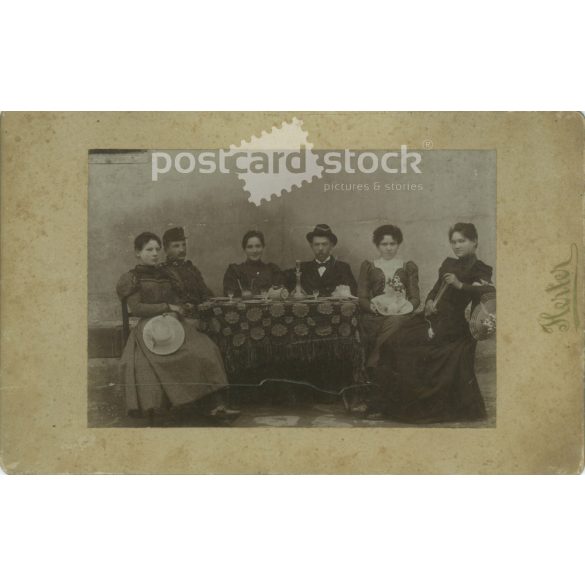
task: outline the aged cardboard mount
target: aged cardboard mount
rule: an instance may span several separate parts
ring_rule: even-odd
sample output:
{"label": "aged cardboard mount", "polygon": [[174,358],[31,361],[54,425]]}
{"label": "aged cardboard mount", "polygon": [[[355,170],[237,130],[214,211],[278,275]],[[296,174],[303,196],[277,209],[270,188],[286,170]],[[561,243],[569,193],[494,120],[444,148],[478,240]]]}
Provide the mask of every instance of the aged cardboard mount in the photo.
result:
{"label": "aged cardboard mount", "polygon": [[[583,216],[585,124],[580,113],[389,113],[365,112],[173,113],[8,113],[0,117],[0,461],[6,473],[581,473],[584,461],[583,323]],[[264,229],[278,262],[291,265],[306,250],[305,229],[329,219],[340,236],[339,255],[355,267],[370,253],[372,227],[393,219],[407,232],[405,250],[420,262],[422,289],[431,288],[445,243],[439,237],[452,220],[473,220],[479,226],[481,251],[495,267],[498,306],[492,419],[485,426],[343,426],[198,428],[125,426],[116,419],[101,426],[92,423],[92,383],[107,392],[111,379],[91,380],[92,365],[120,354],[121,347],[112,349],[120,317],[114,282],[133,260],[130,236],[140,227],[156,229],[161,218],[193,225],[191,244],[199,250],[206,277],[216,286],[247,225]],[[192,175],[219,162],[198,153],[229,151],[234,165],[275,127],[305,141],[307,178],[301,183],[295,173],[302,161],[292,156],[277,158],[288,182],[280,193],[262,172],[267,160],[258,156],[256,173],[219,184],[213,176],[194,184]],[[329,168],[341,167],[339,176],[322,177],[319,163],[329,151]],[[185,203],[181,218],[172,219],[174,199],[160,195],[168,192]],[[454,161],[468,170],[458,176]],[[415,172],[419,155],[422,174]]]}

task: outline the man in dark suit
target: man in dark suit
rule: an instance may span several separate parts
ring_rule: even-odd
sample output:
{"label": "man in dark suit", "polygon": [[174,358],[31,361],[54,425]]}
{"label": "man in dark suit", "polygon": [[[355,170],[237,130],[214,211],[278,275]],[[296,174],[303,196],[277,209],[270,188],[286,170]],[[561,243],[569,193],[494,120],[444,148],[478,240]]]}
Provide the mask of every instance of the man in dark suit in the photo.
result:
{"label": "man in dark suit", "polygon": [[[349,287],[352,295],[357,295],[357,283],[348,264],[335,258],[332,254],[333,250],[337,243],[338,239],[327,224],[319,224],[305,236],[310,244],[315,258],[310,261],[301,262],[301,285],[305,293],[310,295],[316,291],[322,296],[330,296],[337,286],[344,285]],[[289,287],[294,290],[295,278],[294,271],[289,271]]]}
{"label": "man in dark suit", "polygon": [[[314,255],[314,260],[301,262],[301,285],[304,292],[309,295],[318,290],[320,296],[330,296],[338,286],[347,286],[353,296],[357,296],[357,283],[348,264],[335,258],[332,254],[334,248],[338,240],[331,227],[325,224],[319,224],[306,236]],[[291,366],[288,373],[293,380],[308,382],[323,391],[311,391],[302,393],[298,398],[302,400],[309,398],[314,401],[330,403],[340,399],[332,393],[339,391],[342,387],[352,384],[352,364],[332,358],[322,358],[310,364],[297,362]],[[289,289],[294,291],[296,278],[294,269],[287,271]]]}

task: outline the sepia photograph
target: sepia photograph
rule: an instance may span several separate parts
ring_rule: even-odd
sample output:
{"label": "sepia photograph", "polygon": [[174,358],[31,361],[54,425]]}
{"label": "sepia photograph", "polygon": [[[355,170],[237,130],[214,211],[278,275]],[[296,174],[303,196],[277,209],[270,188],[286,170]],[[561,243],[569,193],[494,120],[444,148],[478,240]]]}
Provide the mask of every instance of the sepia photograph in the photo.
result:
{"label": "sepia photograph", "polygon": [[496,153],[492,150],[438,150],[428,141],[421,150],[313,150],[297,117],[227,151],[89,150],[88,269],[88,423],[89,427],[210,426],[253,427],[495,427],[497,422],[496,353]]}

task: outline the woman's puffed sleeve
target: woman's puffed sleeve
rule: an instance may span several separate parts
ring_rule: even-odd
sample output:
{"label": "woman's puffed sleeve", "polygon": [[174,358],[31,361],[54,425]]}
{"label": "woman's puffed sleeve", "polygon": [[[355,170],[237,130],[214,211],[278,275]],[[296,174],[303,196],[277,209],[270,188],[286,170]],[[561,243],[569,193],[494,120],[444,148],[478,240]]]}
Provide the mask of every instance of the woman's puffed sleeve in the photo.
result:
{"label": "woman's puffed sleeve", "polygon": [[417,265],[413,261],[408,261],[405,265],[405,269],[407,280],[406,286],[407,300],[411,302],[414,310],[420,305],[420,301],[419,274]]}
{"label": "woman's puffed sleeve", "polygon": [[224,276],[223,283],[224,295],[228,296],[230,292],[237,296],[241,296],[241,290],[236,269],[236,265],[230,264],[227,269]]}
{"label": "woman's puffed sleeve", "polygon": [[131,294],[135,293],[138,289],[138,280],[134,272],[130,271],[122,275],[119,280],[116,287],[116,291],[118,296],[120,300],[124,300],[128,298]]}
{"label": "woman's puffed sleeve", "polygon": [[371,262],[364,260],[360,268],[357,285],[357,294],[361,311],[367,313],[373,313],[371,306],[371,294],[369,282],[370,281],[369,276],[371,268]]}

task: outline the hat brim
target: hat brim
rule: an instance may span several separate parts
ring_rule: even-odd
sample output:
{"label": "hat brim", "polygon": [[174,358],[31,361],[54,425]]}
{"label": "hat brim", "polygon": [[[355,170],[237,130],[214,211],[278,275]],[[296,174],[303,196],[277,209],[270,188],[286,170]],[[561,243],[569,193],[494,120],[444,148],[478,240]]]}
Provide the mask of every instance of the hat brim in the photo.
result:
{"label": "hat brim", "polygon": [[495,293],[484,293],[480,299],[480,303],[475,307],[470,316],[469,323],[469,328],[472,335],[476,340],[480,341],[485,340],[495,335],[495,329],[489,331],[488,327],[483,324],[483,320],[490,314],[496,314],[496,297]]}
{"label": "hat brim", "polygon": [[328,238],[335,246],[337,244],[338,240],[335,234],[331,233],[329,233],[310,231],[312,232],[310,232],[306,234],[306,238],[309,243],[312,243],[313,238],[316,237],[324,237]]}
{"label": "hat brim", "polygon": [[177,242],[186,241],[189,239],[186,236],[182,238],[167,238],[164,240],[168,243]]}
{"label": "hat brim", "polygon": [[[183,346],[185,339],[185,331],[183,326],[175,317],[162,315],[150,319],[144,326],[142,334],[144,344],[149,351],[156,355],[170,355],[176,352]],[[167,342],[155,344],[151,333],[152,321],[161,318],[168,318],[173,319],[176,325],[173,322],[173,337]]]}

